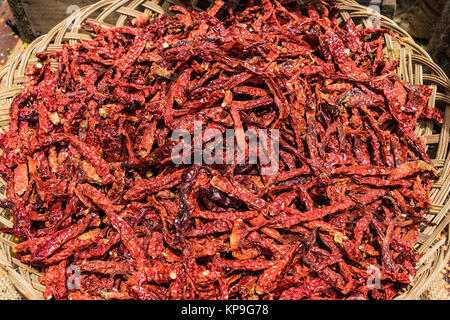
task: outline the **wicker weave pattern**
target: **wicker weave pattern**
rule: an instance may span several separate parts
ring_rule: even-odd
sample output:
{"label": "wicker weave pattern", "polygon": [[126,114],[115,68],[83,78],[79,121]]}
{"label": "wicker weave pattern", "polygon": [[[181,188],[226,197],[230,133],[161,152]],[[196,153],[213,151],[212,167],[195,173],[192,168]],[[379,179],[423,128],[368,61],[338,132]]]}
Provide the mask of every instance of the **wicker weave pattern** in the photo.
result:
{"label": "wicker weave pattern", "polygon": [[[432,208],[425,217],[436,224],[422,228],[417,249],[422,255],[417,276],[412,285],[396,299],[418,299],[427,289],[445,265],[450,257],[450,240],[449,236],[450,226],[450,161],[449,150],[450,98],[447,94],[450,90],[450,83],[448,77],[431,59],[427,52],[422,48],[402,29],[391,20],[383,16],[378,16],[382,27],[392,30],[403,38],[403,42],[386,35],[386,53],[390,59],[400,59],[397,74],[403,79],[414,84],[427,84],[433,86],[433,95],[429,102],[431,106],[438,107],[445,111],[443,126],[437,126],[431,121],[423,121],[416,129],[416,133],[425,136],[427,145],[433,160],[440,173],[440,179],[436,181],[431,193]],[[104,27],[123,26],[127,20],[127,16],[137,17],[144,13],[149,14],[154,13],[158,14],[167,13],[171,4],[180,4],[175,0],[101,0],[95,4],[82,9],[60,23],[46,35],[42,36],[29,45],[25,52],[0,71],[0,128],[9,125],[9,107],[13,99],[21,90],[21,86],[24,80],[24,72],[27,65],[37,63],[36,53],[42,51],[53,51],[61,49],[63,43],[75,43],[82,40],[91,39],[90,35],[81,30],[79,26],[82,21],[89,21],[99,23]],[[14,286],[28,299],[42,299],[43,286],[38,282],[39,271],[22,264],[11,254],[14,243],[11,236],[3,234],[0,237],[0,267],[4,269]],[[335,0],[340,5],[339,18],[341,22],[351,18],[360,27],[369,27],[374,14],[351,0]],[[209,0],[194,0],[190,1],[197,10],[205,10],[209,4]],[[10,228],[12,224],[6,211],[0,211],[0,223]],[[0,186],[0,192],[4,198],[4,186]],[[306,0],[298,0],[303,3],[311,2]],[[447,235],[441,236],[445,230]]]}
{"label": "wicker weave pattern", "polygon": [[12,284],[7,273],[4,270],[0,269],[0,300],[17,300],[22,299],[20,295]]}

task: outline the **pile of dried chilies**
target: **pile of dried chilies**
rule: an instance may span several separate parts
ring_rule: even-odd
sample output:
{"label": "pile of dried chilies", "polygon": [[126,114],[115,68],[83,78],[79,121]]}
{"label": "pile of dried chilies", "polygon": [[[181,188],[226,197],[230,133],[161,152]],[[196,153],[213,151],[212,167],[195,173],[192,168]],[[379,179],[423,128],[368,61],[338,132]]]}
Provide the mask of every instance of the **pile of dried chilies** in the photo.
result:
{"label": "pile of dried chilies", "polygon": [[[93,40],[63,47],[62,51],[38,54],[42,63],[28,67],[23,90],[12,102],[10,129],[1,135],[1,176],[7,183],[7,200],[0,200],[1,206],[10,208],[14,219],[13,229],[2,229],[23,240],[14,249],[21,262],[42,268],[44,275],[40,281],[46,286],[45,298],[78,299],[390,299],[414,278],[418,257],[413,248],[430,202],[429,194],[436,171],[424,149],[424,141],[413,134],[418,118],[441,120],[440,112],[427,106],[430,87],[407,84],[395,75],[396,61],[388,61],[382,53],[384,29],[358,30],[350,19],[340,27],[335,17],[337,6],[328,4],[298,6],[296,1],[252,1],[234,8],[219,1],[206,13],[173,6],[177,15],[155,19],[146,15],[131,22],[131,26],[108,29],[90,22],[83,28],[96,34]],[[171,140],[171,132],[182,127],[192,132],[194,120],[202,123],[203,128],[230,129],[270,128],[280,130],[280,170],[272,176],[260,175],[261,165],[175,165],[169,156],[176,142]],[[57,60],[57,69],[50,65]]]}

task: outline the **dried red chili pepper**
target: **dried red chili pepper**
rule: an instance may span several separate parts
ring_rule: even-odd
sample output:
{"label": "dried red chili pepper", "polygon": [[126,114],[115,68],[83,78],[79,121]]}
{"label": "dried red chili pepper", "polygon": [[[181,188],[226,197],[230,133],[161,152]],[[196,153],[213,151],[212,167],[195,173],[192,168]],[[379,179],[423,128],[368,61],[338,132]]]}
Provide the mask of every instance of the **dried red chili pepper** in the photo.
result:
{"label": "dried red chili pepper", "polygon": [[[134,20],[130,26],[107,29],[89,21],[82,27],[93,35],[93,40],[65,46],[60,51],[38,54],[41,64],[26,69],[24,88],[11,105],[9,130],[0,134],[0,175],[7,183],[6,200],[0,200],[0,206],[11,209],[14,227],[1,229],[24,240],[14,248],[20,261],[38,266],[44,272],[45,298],[63,299],[389,299],[413,279],[418,256],[413,249],[418,237],[418,226],[430,204],[431,180],[439,174],[413,131],[420,117],[441,122],[442,112],[426,105],[431,93],[430,87],[407,84],[394,74],[398,61],[387,61],[383,55],[383,36],[390,32],[380,29],[357,29],[350,19],[341,27],[335,18],[336,6],[325,2],[303,6],[294,1],[265,0],[233,5],[219,1],[206,13],[174,6],[175,16],[153,19],[145,15]],[[279,129],[279,170],[269,177],[261,174],[267,164],[249,162],[256,150],[246,150],[239,164],[175,164],[171,155],[179,143],[171,138],[177,128],[195,133],[194,121],[201,124],[201,148],[216,146],[209,128],[224,136],[227,129],[235,129],[237,146],[244,150],[247,142],[244,130]],[[370,267],[378,266],[382,288],[369,289]],[[74,289],[67,285],[69,267],[80,271],[79,287]],[[179,158],[195,155],[198,150],[190,150]],[[274,160],[268,151],[263,158]]]}

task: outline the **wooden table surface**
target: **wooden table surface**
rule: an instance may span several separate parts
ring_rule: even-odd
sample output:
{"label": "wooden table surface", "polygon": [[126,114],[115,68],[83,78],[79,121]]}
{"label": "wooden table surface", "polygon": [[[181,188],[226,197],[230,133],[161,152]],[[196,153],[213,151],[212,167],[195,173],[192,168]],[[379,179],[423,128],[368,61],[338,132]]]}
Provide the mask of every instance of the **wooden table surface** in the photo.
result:
{"label": "wooden table surface", "polygon": [[10,10],[7,2],[3,0],[0,0],[0,67],[2,66],[7,62],[10,55],[15,49],[19,42],[19,36],[12,33],[12,29],[6,24],[9,19],[14,24],[14,18]]}

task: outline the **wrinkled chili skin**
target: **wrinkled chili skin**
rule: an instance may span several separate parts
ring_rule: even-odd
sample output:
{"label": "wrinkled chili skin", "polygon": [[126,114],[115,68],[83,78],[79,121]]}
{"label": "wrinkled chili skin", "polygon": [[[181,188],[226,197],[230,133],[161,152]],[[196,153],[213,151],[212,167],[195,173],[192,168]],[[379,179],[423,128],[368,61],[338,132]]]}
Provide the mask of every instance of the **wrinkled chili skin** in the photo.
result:
{"label": "wrinkled chili skin", "polygon": [[180,238],[188,228],[193,209],[193,205],[190,201],[189,197],[195,184],[201,167],[197,164],[194,164],[183,173],[182,180],[179,187],[180,195],[179,213],[174,222],[175,222],[176,233],[175,234],[176,239]]}
{"label": "wrinkled chili skin", "polygon": [[[430,223],[424,215],[430,207],[433,179],[440,175],[427,154],[423,139],[416,136],[414,130],[419,118],[442,122],[442,111],[428,106],[431,87],[406,83],[394,73],[399,61],[388,61],[383,54],[384,36],[396,36],[384,29],[358,29],[351,19],[340,25],[336,17],[337,6],[321,0],[319,4],[299,5],[296,1],[259,0],[234,4],[217,1],[206,13],[178,6],[171,7],[175,15],[156,18],[145,15],[129,21],[129,25],[109,29],[88,21],[82,27],[93,40],[62,46],[62,50],[36,54],[41,63],[27,67],[23,89],[11,103],[9,129],[0,133],[0,176],[8,184],[0,206],[9,210],[14,225],[0,230],[21,239],[14,249],[17,260],[41,269],[45,299],[111,300],[116,299],[391,299],[414,279],[419,256],[414,250],[421,223]],[[268,163],[249,161],[259,151],[247,147],[246,130],[274,129],[279,131],[279,159],[276,173],[263,175]],[[172,134],[179,129],[192,135],[200,122],[201,133],[193,146],[173,155],[181,143]],[[231,151],[231,157],[239,163],[226,162],[228,147],[214,149],[230,128],[235,131],[234,145],[246,152]],[[368,287],[374,266],[378,268],[382,288]],[[259,156],[276,161],[269,145]],[[69,283],[77,269],[80,273],[75,290]],[[201,163],[178,160],[193,159],[199,155],[205,160]],[[221,163],[206,162],[214,154]],[[182,146],[190,145],[183,137]],[[266,139],[275,139],[271,132]]]}
{"label": "wrinkled chili skin", "polygon": [[212,187],[207,189],[200,189],[199,192],[201,198],[205,198],[217,204],[222,208],[232,208],[240,211],[244,211],[247,206],[246,206],[244,202],[237,199],[233,197],[230,197],[225,193],[215,188]]}

